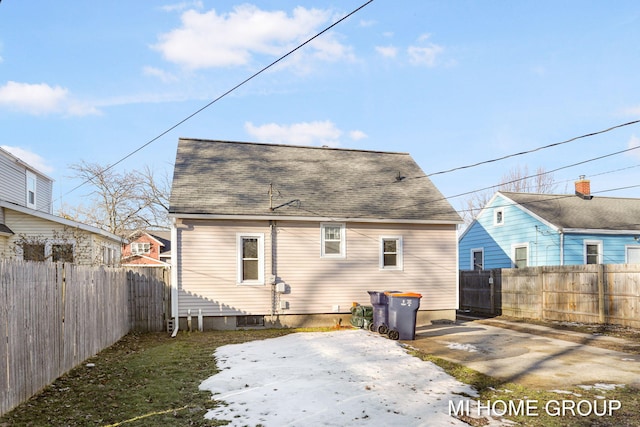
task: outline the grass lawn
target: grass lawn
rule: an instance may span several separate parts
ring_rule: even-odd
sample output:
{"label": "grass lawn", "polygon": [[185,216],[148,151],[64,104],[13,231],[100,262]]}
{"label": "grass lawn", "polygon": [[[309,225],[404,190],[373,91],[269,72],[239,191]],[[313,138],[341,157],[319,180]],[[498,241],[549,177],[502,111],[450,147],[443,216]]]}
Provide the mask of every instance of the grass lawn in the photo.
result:
{"label": "grass lawn", "polygon": [[[165,333],[136,335],[131,334],[55,381],[39,394],[0,418],[0,427],[15,426],[150,426],[206,426],[225,425],[226,421],[204,420],[204,413],[215,405],[209,392],[199,391],[198,384],[218,371],[212,354],[218,346],[281,336],[298,330],[272,329],[264,330],[179,333],[176,338],[171,338]],[[611,417],[578,417],[564,418],[548,416],[542,412],[538,417],[518,417],[516,425],[535,426],[640,426],[640,397],[638,391],[630,388],[618,388],[604,392],[597,390],[569,389],[572,395],[560,396],[544,391],[527,389],[515,384],[503,384],[496,380],[468,369],[415,351],[414,356],[437,364],[450,374],[480,391],[480,397],[472,399],[516,401],[520,399],[536,400],[544,402],[554,399],[597,400],[602,397],[619,400],[623,406]]]}

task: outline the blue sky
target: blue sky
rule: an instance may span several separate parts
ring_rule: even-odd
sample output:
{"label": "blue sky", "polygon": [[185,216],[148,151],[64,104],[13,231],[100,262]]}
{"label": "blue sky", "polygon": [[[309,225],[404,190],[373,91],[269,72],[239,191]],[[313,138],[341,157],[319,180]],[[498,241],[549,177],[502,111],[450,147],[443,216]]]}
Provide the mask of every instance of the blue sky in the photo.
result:
{"label": "blue sky", "polygon": [[[636,1],[486,1],[374,1],[321,37],[125,160],[118,167],[128,170],[147,166],[171,174],[178,137],[330,146],[359,149],[409,152],[427,174],[455,168],[537,148],[640,119],[640,4]],[[365,1],[183,1],[68,1],[64,2],[4,0],[0,4],[0,145],[54,178],[55,210],[63,202],[77,205],[88,191],[70,178],[69,165],[80,161],[114,164],[361,4]],[[466,197],[453,196],[499,184],[504,174],[515,168],[552,170],[640,145],[640,123],[529,154],[431,177],[436,185],[458,210]],[[592,192],[605,196],[640,198],[640,169],[640,149],[554,172],[558,192],[573,191],[573,181],[583,174],[591,179]]]}

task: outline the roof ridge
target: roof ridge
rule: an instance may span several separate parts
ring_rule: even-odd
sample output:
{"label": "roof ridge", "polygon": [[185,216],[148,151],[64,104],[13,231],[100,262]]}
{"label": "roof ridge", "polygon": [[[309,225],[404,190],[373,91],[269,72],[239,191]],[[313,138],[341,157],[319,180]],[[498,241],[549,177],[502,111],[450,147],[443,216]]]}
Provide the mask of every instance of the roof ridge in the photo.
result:
{"label": "roof ridge", "polygon": [[345,151],[369,153],[406,155],[410,154],[407,152],[399,152],[376,150],[346,148],[342,148],[325,146],[314,146],[300,145],[276,143],[268,143],[243,141],[214,140],[202,138],[192,138],[180,137],[179,140],[186,141],[190,141],[211,142],[229,144],[252,145],[275,147],[298,148],[307,149],[324,150]]}

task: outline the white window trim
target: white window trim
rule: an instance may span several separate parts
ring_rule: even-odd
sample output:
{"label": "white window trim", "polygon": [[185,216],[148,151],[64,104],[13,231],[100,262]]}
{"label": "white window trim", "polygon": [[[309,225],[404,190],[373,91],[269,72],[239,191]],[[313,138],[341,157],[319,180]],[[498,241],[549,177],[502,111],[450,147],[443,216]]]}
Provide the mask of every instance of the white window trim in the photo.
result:
{"label": "white window trim", "polygon": [[[390,236],[380,236],[379,266],[380,270],[397,271],[403,271],[403,237],[398,235],[394,236],[392,235]],[[384,240],[397,240],[396,255],[396,266],[384,266]]]}
{"label": "white window trim", "polygon": [[531,266],[531,256],[529,244],[530,243],[526,242],[524,243],[520,243],[512,244],[511,247],[511,267],[514,268],[516,267],[516,249],[521,248],[526,248],[527,252],[527,267]]}
{"label": "white window trim", "polygon": [[[37,176],[32,172],[28,170],[26,172],[26,190],[25,199],[26,207],[33,209],[36,209],[37,203]],[[30,203],[29,199],[30,185],[30,181],[33,181],[33,189],[34,199],[33,197],[34,202]]]}
{"label": "white window trim", "polygon": [[640,250],[640,246],[636,245],[626,245],[625,248],[625,263],[628,264],[629,264],[629,250]]}
{"label": "white window trim", "polygon": [[[131,254],[134,255],[145,255],[150,254],[151,250],[151,243],[149,242],[132,242],[131,245]],[[144,250],[144,246],[144,245],[148,245],[149,249],[146,251]],[[136,249],[140,246],[142,246],[143,248],[142,250]],[[135,246],[136,250],[133,250]]]}
{"label": "white window trim", "polygon": [[[493,222],[494,226],[503,226],[505,222],[505,217],[504,208],[494,208],[493,215]],[[498,222],[498,213],[501,213],[502,218],[502,222]]]}
{"label": "white window trim", "polygon": [[603,264],[603,242],[600,240],[584,240],[583,243],[583,262],[586,266],[587,262],[587,246],[590,245],[596,245],[598,248],[598,264]]}
{"label": "white window trim", "polygon": [[476,252],[480,252],[482,256],[482,269],[484,269],[484,262],[485,264],[484,255],[484,248],[473,248],[471,249],[470,250],[470,270],[475,270],[474,259],[474,253]]}
{"label": "white window trim", "polygon": [[[237,285],[265,285],[264,272],[264,266],[265,262],[264,257],[264,233],[237,233],[236,237],[237,267]],[[258,280],[243,280],[243,247],[242,243],[244,238],[258,238]]]}
{"label": "white window trim", "polygon": [[[325,258],[342,259],[346,258],[346,227],[345,223],[321,223],[320,231],[321,235],[320,242],[321,240],[321,258]],[[340,254],[325,254],[325,227],[335,227],[340,226]]]}

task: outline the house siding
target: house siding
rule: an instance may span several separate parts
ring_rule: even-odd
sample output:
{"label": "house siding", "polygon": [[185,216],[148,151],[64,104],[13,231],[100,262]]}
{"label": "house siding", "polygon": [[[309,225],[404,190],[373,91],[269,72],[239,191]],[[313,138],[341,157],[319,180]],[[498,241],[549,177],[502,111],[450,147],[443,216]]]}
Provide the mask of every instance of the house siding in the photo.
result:
{"label": "house siding", "polygon": [[27,169],[36,176],[36,209],[43,212],[52,213],[52,203],[51,205],[53,183],[50,179],[45,177],[35,170],[27,168],[2,152],[0,152],[0,180],[3,184],[0,188],[0,199],[26,207],[26,181]]}
{"label": "house siding", "polygon": [[[57,223],[9,209],[4,209],[6,224],[15,234],[6,240],[4,256],[8,258],[21,258],[21,253],[17,247],[22,239],[36,239],[44,242],[48,245],[64,240],[74,243],[74,262],[78,264],[100,264],[102,257],[101,249],[104,245],[116,250],[116,259],[120,259],[120,245],[115,242],[101,236],[82,230],[66,227],[62,224]],[[74,232],[78,236],[77,240],[72,237]]]}
{"label": "house siding", "polygon": [[583,234],[567,233],[564,238],[564,265],[578,265],[585,264],[584,255],[584,247],[585,241],[596,242],[602,242],[602,249],[603,253],[602,264],[623,264],[627,262],[626,257],[626,250],[627,246],[639,246],[639,242],[635,240],[634,235],[621,236],[619,235]]}
{"label": "house siding", "polygon": [[[194,315],[200,308],[207,316],[226,316],[244,314],[260,315],[275,314],[313,314],[339,312],[347,313],[354,302],[369,305],[370,299],[367,290],[398,290],[422,293],[421,310],[452,310],[457,308],[456,228],[452,225],[433,225],[346,223],[346,258],[321,258],[321,230],[319,222],[276,221],[274,234],[275,272],[279,282],[286,283],[287,293],[275,294],[269,281],[272,271],[272,233],[268,222],[208,221],[185,221],[178,228],[178,252],[182,258],[178,261],[179,315],[184,316],[189,308]],[[237,285],[236,233],[264,233],[264,269],[265,285]],[[401,271],[380,269],[380,236],[403,236],[403,267]],[[287,309],[280,308],[280,302],[287,302]]]}
{"label": "house siding", "polygon": [[[460,240],[459,249],[460,270],[471,270],[471,250],[479,248],[484,249],[484,269],[509,268],[513,267],[513,245],[526,244],[528,248],[528,266],[560,265],[560,234],[547,224],[528,214],[508,199],[498,195],[482,212]],[[503,209],[504,224],[499,226],[494,225],[494,209]]]}

